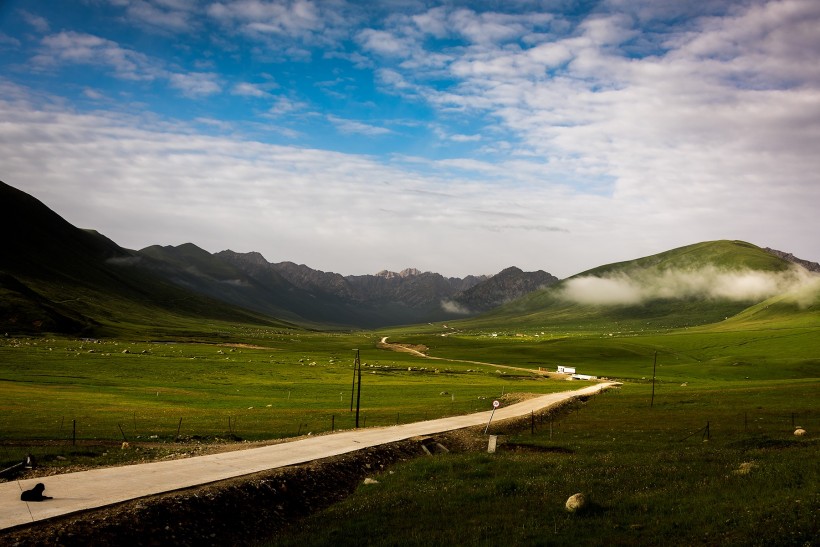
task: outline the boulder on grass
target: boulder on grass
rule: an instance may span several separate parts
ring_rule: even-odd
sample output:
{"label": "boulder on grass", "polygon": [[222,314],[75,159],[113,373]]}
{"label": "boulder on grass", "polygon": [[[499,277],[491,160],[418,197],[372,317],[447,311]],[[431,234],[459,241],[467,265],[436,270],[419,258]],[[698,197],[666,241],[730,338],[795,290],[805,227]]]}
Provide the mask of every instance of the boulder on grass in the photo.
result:
{"label": "boulder on grass", "polygon": [[587,508],[589,503],[587,497],[584,493],[576,493],[568,498],[565,504],[566,510],[571,513],[577,513],[582,511]]}

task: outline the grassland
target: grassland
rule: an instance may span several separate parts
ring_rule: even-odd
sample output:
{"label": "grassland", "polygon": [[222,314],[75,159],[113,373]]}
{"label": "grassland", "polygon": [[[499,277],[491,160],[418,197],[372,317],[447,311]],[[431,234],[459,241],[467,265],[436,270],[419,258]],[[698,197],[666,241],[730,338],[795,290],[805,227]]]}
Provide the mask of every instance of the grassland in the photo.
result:
{"label": "grassland", "polygon": [[[428,346],[432,356],[501,362],[526,368],[574,365],[581,372],[621,379],[623,388],[566,409],[550,429],[542,422],[534,434],[528,428],[508,429],[497,454],[451,454],[413,461],[376,477],[378,484],[360,486],[355,495],[279,537],[273,544],[392,545],[400,538],[403,545],[455,544],[464,545],[815,545],[820,533],[820,329],[816,306],[804,310],[776,299],[714,324],[672,329],[611,323],[602,329],[603,320],[545,323],[542,316],[519,317],[505,327],[489,325],[486,318],[418,329],[395,329],[390,337]],[[593,505],[582,514],[570,514],[563,508],[567,497],[581,491],[592,497]],[[804,438],[793,435],[798,425],[810,432]],[[656,383],[651,382],[657,354]]]}
{"label": "grassland", "polygon": [[408,354],[376,349],[379,338],[371,333],[318,333],[237,327],[228,337],[241,343],[189,341],[163,342],[54,338],[0,338],[0,380],[2,387],[0,426],[3,440],[90,440],[145,439],[172,440],[178,436],[237,437],[253,440],[279,438],[352,427],[354,418],[350,410],[354,348],[359,348],[363,367],[361,425],[386,425],[488,409],[490,401],[509,391],[542,393],[567,389],[566,383],[548,380],[528,373],[458,362],[424,361]]}
{"label": "grassland", "polygon": [[[293,527],[270,545],[584,545],[816,545],[820,512],[820,445],[815,438],[796,438],[792,433],[792,415],[812,431],[820,425],[815,399],[820,383],[813,381],[756,382],[733,387],[683,387],[650,409],[650,386],[632,383],[561,412],[551,429],[543,422],[533,435],[528,428],[506,431],[499,453],[448,454],[415,460],[374,476],[378,484],[361,485],[353,496]],[[593,500],[588,510],[572,515],[563,508],[568,496],[581,491]],[[708,439],[704,428],[708,419],[710,426]]]}

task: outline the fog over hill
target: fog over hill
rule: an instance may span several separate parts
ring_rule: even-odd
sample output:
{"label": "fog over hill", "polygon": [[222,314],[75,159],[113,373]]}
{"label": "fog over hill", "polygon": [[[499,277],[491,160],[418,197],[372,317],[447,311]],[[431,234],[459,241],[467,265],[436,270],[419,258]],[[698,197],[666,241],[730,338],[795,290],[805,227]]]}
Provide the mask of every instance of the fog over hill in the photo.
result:
{"label": "fog over hill", "polygon": [[780,273],[747,269],[723,269],[713,266],[706,266],[695,269],[677,269],[665,270],[655,269],[618,272],[600,277],[594,276],[583,276],[567,280],[558,294],[563,299],[580,304],[595,305],[638,305],[649,300],[662,299],[680,300],[685,299],[723,299],[733,301],[757,302],[779,294],[786,294],[795,302],[804,307],[810,305],[820,287],[820,276],[798,265]]}

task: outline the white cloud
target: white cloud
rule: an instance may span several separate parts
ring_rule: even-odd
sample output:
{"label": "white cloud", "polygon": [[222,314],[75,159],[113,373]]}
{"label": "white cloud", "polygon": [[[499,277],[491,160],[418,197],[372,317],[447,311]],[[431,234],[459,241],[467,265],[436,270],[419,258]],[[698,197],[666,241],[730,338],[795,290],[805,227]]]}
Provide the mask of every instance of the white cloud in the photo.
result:
{"label": "white cloud", "polygon": [[44,17],[37,15],[25,10],[19,10],[19,13],[25,22],[32,26],[37,32],[41,33],[45,33],[50,30],[50,26],[48,22]]}
{"label": "white cloud", "polygon": [[383,55],[401,57],[409,56],[415,47],[414,42],[405,38],[398,37],[388,31],[369,29],[364,29],[358,34],[357,39],[365,49]]}
{"label": "white cloud", "polygon": [[31,60],[36,67],[54,69],[66,63],[89,64],[113,70],[116,77],[129,80],[153,80],[162,74],[161,69],[147,56],[136,51],[121,47],[115,42],[94,35],[69,31],[43,37],[41,51]]}
{"label": "white cloud", "polygon": [[274,47],[281,47],[275,39],[284,37],[298,40],[310,44],[330,44],[349,33],[351,26],[344,8],[344,3],[330,2],[314,2],[306,0],[276,0],[272,1],[250,0],[227,0],[211,3],[207,8],[207,15],[219,23],[230,32],[240,33],[252,39],[264,41]]}
{"label": "white cloud", "polygon": [[280,116],[307,109],[309,105],[307,103],[285,97],[277,97],[273,106],[269,109],[268,113],[272,116]]}
{"label": "white cloud", "polygon": [[94,66],[104,70],[111,70],[116,78],[126,80],[145,81],[166,80],[169,86],[177,90],[183,95],[190,98],[196,98],[220,93],[222,89],[219,75],[211,72],[179,72],[166,69],[160,61],[133,50],[122,47],[115,42],[94,35],[69,31],[65,31],[60,33],[43,37],[41,50],[32,60],[33,65],[41,70],[58,70],[67,64],[81,64]]}
{"label": "white cloud", "polygon": [[160,30],[179,32],[192,30],[196,26],[193,21],[197,4],[189,0],[131,0],[126,7],[126,15],[127,19],[141,25]]}
{"label": "white cloud", "polygon": [[260,84],[253,84],[245,82],[241,82],[234,85],[230,92],[235,95],[261,98],[264,97],[269,97],[270,95]]}
{"label": "white cloud", "polygon": [[[214,252],[226,248],[257,250],[274,260],[296,260],[318,268],[345,273],[365,273],[410,265],[454,275],[497,271],[514,263],[523,264],[519,243],[534,248],[560,233],[532,229],[542,223],[553,203],[562,201],[553,191],[533,189],[509,189],[500,200],[492,183],[408,169],[404,162],[390,163],[363,156],[198,135],[189,128],[154,124],[110,113],[79,115],[53,106],[43,109],[36,108],[22,96],[16,103],[0,102],[0,113],[7,122],[0,127],[0,142],[9,161],[4,161],[4,180],[44,201],[77,226],[95,228],[121,244],[135,249],[152,244],[177,244],[190,240]],[[527,253],[528,258],[543,268],[546,257]],[[483,252],[463,253],[479,244]]]}
{"label": "white cloud", "polygon": [[[644,211],[645,217],[666,226],[676,222],[688,228],[675,239],[685,244],[708,234],[707,225],[734,231],[722,237],[774,237],[787,247],[795,240],[817,252],[801,235],[784,236],[798,226],[818,226],[806,203],[820,203],[820,188],[813,174],[820,171],[820,140],[820,64],[811,61],[820,53],[820,35],[811,31],[820,25],[820,3],[802,0],[738,4],[726,13],[725,6],[711,5],[705,10],[715,16],[696,19],[664,35],[665,23],[686,10],[671,4],[662,9],[649,3],[621,4],[621,14],[601,12],[559,32],[539,36],[532,47],[504,42],[539,30],[522,18],[504,21],[491,14],[460,13],[457,28],[439,13],[432,28],[437,33],[460,31],[465,37],[470,25],[503,24],[491,38],[467,47],[448,50],[447,72],[456,83],[446,88],[430,85],[427,80],[436,76],[420,66],[411,71],[400,65],[381,69],[380,82],[392,91],[413,100],[423,98],[439,111],[458,110],[517,136],[516,155],[541,159],[543,184],[564,183],[597,190]],[[659,35],[635,46],[638,19],[652,18]],[[670,234],[662,228],[661,235],[641,236],[659,247]],[[550,30],[560,28],[558,21],[542,21]],[[635,47],[644,56],[632,57],[626,51]],[[755,225],[768,223],[773,230],[766,233]]]}
{"label": "white cloud", "polygon": [[19,47],[23,44],[18,39],[1,32],[0,33],[0,46],[6,46]]}
{"label": "white cloud", "polygon": [[[398,103],[409,111],[424,102],[425,125],[442,139],[410,144],[403,151],[420,157],[390,156],[375,148],[371,157],[273,147],[251,140],[189,138],[196,131],[171,118],[149,131],[111,112],[85,117],[37,100],[34,90],[4,90],[3,98],[26,105],[4,130],[4,168],[28,186],[54,196],[70,181],[52,173],[41,182],[14,156],[33,159],[21,144],[40,128],[58,152],[49,162],[55,173],[79,169],[78,180],[140,179],[150,175],[173,181],[181,193],[196,187],[206,209],[224,203],[211,172],[258,199],[276,203],[270,180],[288,181],[285,216],[292,224],[274,224],[280,235],[317,214],[309,234],[319,241],[340,229],[325,219],[340,215],[327,197],[358,204],[354,215],[339,218],[360,248],[398,248],[429,261],[425,269],[442,270],[437,257],[462,273],[497,271],[511,264],[566,275],[590,267],[707,239],[745,239],[818,260],[817,248],[820,150],[820,4],[811,0],[678,2],[673,0],[603,0],[588,17],[544,13],[559,3],[492,3],[499,12],[482,11],[478,4],[434,5],[410,2],[366,8],[361,3],[242,0],[199,2],[183,0],[128,0],[119,7],[142,7],[130,20],[144,26],[153,15],[174,14],[165,30],[210,24],[208,64],[181,66],[182,53],[167,62],[101,36],[68,30],[43,37],[30,66],[36,71],[57,71],[61,66],[84,65],[123,80],[168,84],[186,97],[203,99],[221,91],[271,101],[263,120],[232,119],[226,135],[271,135],[278,132],[308,143],[311,139],[276,122],[306,116],[328,121],[346,134],[387,134],[382,109]],[[314,83],[354,74],[357,85],[366,80],[371,70],[378,92],[392,97],[368,96],[374,109],[365,116],[343,109],[322,111],[321,99],[311,94]],[[215,73],[229,57],[247,55],[269,66],[293,70],[293,82],[281,96],[268,96],[263,75],[222,76]],[[296,58],[326,62],[337,70],[309,81],[282,61]],[[89,152],[75,136],[80,133],[111,154],[111,167],[91,159],[85,164],[72,160]],[[226,240],[192,213],[184,229],[217,242]],[[350,104],[366,86],[337,95],[337,104]],[[481,248],[483,257],[463,257],[457,248]],[[375,269],[407,267],[408,259],[395,264],[380,262]],[[319,248],[316,244],[290,246],[296,253]],[[355,255],[352,246],[332,250],[340,256]],[[408,225],[419,233],[417,241],[403,235]],[[310,155],[311,168],[291,159]],[[148,146],[149,142],[167,143],[168,151]],[[504,220],[485,213],[496,210],[507,216]],[[230,223],[246,218],[224,213]],[[49,148],[32,143],[43,155]]]}
{"label": "white cloud", "polygon": [[97,90],[87,87],[83,91],[83,95],[93,100],[101,100],[105,98],[105,95]]}
{"label": "white cloud", "polygon": [[455,142],[476,142],[481,140],[482,138],[480,134],[467,135],[463,134],[455,134],[448,137],[451,140]]}
{"label": "white cloud", "polygon": [[194,98],[204,96],[215,94],[221,92],[221,86],[219,82],[219,76],[214,73],[173,73],[169,75],[169,82],[172,87],[178,90],[185,96]]}
{"label": "white cloud", "polygon": [[383,135],[393,133],[390,129],[365,123],[359,121],[346,119],[335,116],[328,116],[328,120],[335,125],[340,132],[350,134],[359,134],[371,136]]}

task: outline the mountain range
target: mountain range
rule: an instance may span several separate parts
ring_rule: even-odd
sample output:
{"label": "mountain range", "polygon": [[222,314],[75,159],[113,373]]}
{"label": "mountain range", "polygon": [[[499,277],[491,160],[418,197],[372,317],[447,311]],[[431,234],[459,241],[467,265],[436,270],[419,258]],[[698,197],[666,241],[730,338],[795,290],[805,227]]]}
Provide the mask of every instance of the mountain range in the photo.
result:
{"label": "mountain range", "polygon": [[773,320],[817,324],[820,293],[820,266],[787,253],[739,241],[708,241],[625,262],[604,265],[561,280],[543,271],[525,272],[512,266],[494,275],[451,278],[410,268],[399,272],[384,271],[371,275],[345,276],[287,262],[271,263],[258,252],[239,253],[227,249],[213,254],[190,243],[177,246],[152,246],[139,250],[125,249],[96,231],[76,228],[30,195],[0,182],[0,228],[6,237],[0,249],[0,332],[19,333],[57,332],[94,336],[123,335],[131,332],[160,339],[177,336],[195,337],[251,324],[286,329],[368,328],[447,321],[478,328],[504,325],[513,328],[635,332],[651,329],[686,328],[736,321],[764,325]]}
{"label": "mountain range", "polygon": [[0,181],[0,226],[5,234],[12,234],[0,254],[0,328],[5,330],[79,332],[93,332],[117,322],[117,310],[126,305],[131,315],[150,316],[152,308],[160,308],[174,315],[224,319],[369,328],[444,320],[472,316],[559,281],[545,271],[525,272],[512,266],[493,276],[484,275],[453,278],[409,268],[400,272],[383,271],[372,275],[344,276],[288,262],[270,263],[258,252],[240,253],[228,250],[212,254],[191,243],[175,246],[152,246],[139,250],[124,249],[98,232],[76,228],[31,196]]}

